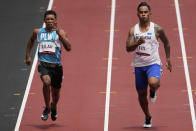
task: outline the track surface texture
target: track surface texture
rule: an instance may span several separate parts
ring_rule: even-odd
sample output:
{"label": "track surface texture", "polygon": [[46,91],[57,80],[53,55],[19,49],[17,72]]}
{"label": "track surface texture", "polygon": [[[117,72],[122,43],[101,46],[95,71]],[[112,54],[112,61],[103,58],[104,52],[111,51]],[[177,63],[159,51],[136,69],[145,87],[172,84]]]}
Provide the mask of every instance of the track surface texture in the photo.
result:
{"label": "track surface texture", "polygon": [[[149,103],[150,110],[152,115],[152,123],[153,127],[149,129],[145,129],[141,127],[144,121],[144,115],[140,108],[136,92],[134,78],[133,67],[130,67],[132,57],[132,53],[127,53],[125,49],[128,32],[130,27],[135,25],[138,21],[136,7],[142,1],[134,0],[116,0],[114,34],[111,82],[110,93],[108,125],[104,125],[105,120],[106,85],[107,85],[108,58],[110,38],[110,21],[112,4],[112,0],[80,0],[76,2],[72,0],[54,0],[52,8],[57,14],[58,25],[68,33],[68,37],[72,45],[72,52],[63,51],[62,60],[64,71],[64,76],[60,100],[58,106],[59,117],[54,123],[50,118],[44,123],[40,117],[44,107],[44,101],[42,95],[42,85],[36,68],[25,108],[19,130],[22,131],[40,131],[44,130],[51,131],[128,131],[142,131],[146,130],[169,131],[194,131],[190,109],[190,105],[188,93],[180,39],[175,7],[174,0],[165,0],[147,1],[152,9],[152,15],[151,20],[161,26],[165,31],[171,44],[171,59],[173,66],[173,71],[169,72],[165,66],[165,55],[163,45],[160,41],[160,54],[163,65],[163,73],[161,81],[161,86],[158,92],[158,100],[154,103]],[[8,116],[15,115],[14,117],[6,117],[5,124],[0,124],[5,128],[8,121],[16,122],[17,113],[20,107],[22,97],[27,79],[30,67],[26,67],[23,63],[19,63],[18,59],[23,59],[27,40],[26,35],[36,26],[28,25],[24,26],[30,27],[24,30],[28,32],[24,34],[25,38],[20,37],[21,42],[17,42],[18,44],[23,43],[20,47],[16,46],[12,51],[16,51],[11,55],[3,58],[5,65],[1,65],[3,70],[8,65],[18,64],[14,66],[10,66],[9,71],[14,74],[13,79],[11,74],[1,76],[3,81],[7,87],[1,96],[1,100],[10,99],[1,111],[1,115],[5,115],[3,109],[9,108],[14,104],[17,111],[9,113]],[[194,103],[196,96],[195,86],[196,82],[194,81],[195,73],[196,55],[195,50],[194,37],[195,31],[193,26],[196,21],[193,14],[196,3],[194,0],[185,1],[179,0],[179,4],[182,22],[182,28],[185,44],[193,98]],[[43,26],[36,19],[43,19],[38,11],[38,18],[34,18],[34,21],[29,21],[39,27]],[[12,48],[11,44],[6,45],[1,44],[1,49],[6,47],[7,51],[0,55],[1,57]],[[7,37],[6,41],[1,38],[5,42],[19,40],[13,34],[11,39]],[[26,19],[17,24],[23,25],[22,22],[28,23]],[[12,92],[16,95],[8,98],[7,98]],[[4,27],[7,32],[8,37],[10,32]],[[20,70],[27,70],[22,74]],[[13,130],[13,126],[8,129],[5,130]],[[4,74],[10,73],[4,70]],[[17,58],[13,60],[13,55]],[[17,93],[22,93],[17,97]],[[22,82],[18,84],[14,82]],[[17,104],[14,100],[18,100]],[[14,110],[11,107],[10,111]],[[21,52],[21,56],[16,56],[20,54]],[[9,82],[5,80],[14,81]]]}

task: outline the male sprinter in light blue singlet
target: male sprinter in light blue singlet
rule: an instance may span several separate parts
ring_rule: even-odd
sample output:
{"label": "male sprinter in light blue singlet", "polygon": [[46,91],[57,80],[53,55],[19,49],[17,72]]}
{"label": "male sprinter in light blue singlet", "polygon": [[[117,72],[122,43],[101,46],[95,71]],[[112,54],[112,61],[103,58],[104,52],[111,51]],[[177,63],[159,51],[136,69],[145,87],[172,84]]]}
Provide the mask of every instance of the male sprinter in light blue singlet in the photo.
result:
{"label": "male sprinter in light blue singlet", "polygon": [[155,93],[160,86],[161,68],[161,61],[160,59],[158,50],[159,46],[158,39],[159,39],[163,42],[165,50],[166,58],[166,62],[167,70],[168,68],[171,73],[172,67],[170,60],[170,45],[168,40],[162,28],[158,25],[150,21],[151,9],[149,5],[145,2],[141,2],[138,6],[137,10],[137,14],[139,19],[139,23],[134,26],[130,29],[128,38],[126,44],[126,48],[128,52],[133,52],[133,62],[132,64],[135,68],[135,75],[136,87],[138,95],[139,102],[142,109],[145,115],[145,121],[143,127],[148,128],[152,126],[152,117],[149,111],[148,105],[147,92],[147,88],[149,84],[150,90],[150,98],[151,102],[155,102],[157,96],[156,93]]}
{"label": "male sprinter in light blue singlet", "polygon": [[[45,104],[45,108],[41,116],[41,119],[45,121],[48,119],[50,113],[51,111],[51,118],[54,122],[57,118],[57,104],[59,100],[60,94],[61,82],[62,84],[63,71],[61,63],[61,47],[63,46],[67,51],[71,51],[71,46],[68,40],[65,32],[57,27],[56,12],[52,10],[50,10],[45,12],[44,17],[44,21],[46,25],[46,27],[45,28],[35,29],[33,33],[28,42],[26,52],[26,59],[25,61],[27,65],[30,65],[31,63],[30,53],[33,46],[36,40],[37,40],[38,46],[38,59],[39,63],[38,70],[40,74],[40,77],[43,83],[43,93]],[[52,101],[50,101],[50,91],[52,94]]]}

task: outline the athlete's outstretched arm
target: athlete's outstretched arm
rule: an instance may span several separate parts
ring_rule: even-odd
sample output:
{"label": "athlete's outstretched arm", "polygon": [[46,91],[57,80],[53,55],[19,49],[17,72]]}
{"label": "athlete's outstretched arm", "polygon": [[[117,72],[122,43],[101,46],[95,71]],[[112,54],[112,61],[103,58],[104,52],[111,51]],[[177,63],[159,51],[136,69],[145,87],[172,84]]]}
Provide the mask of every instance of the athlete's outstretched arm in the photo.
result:
{"label": "athlete's outstretched arm", "polygon": [[38,28],[37,30],[36,28],[33,32],[33,33],[28,41],[28,42],[26,50],[26,57],[25,62],[28,66],[29,65],[31,64],[31,60],[30,55],[31,51],[36,39],[37,39]]}
{"label": "athlete's outstretched arm", "polygon": [[135,50],[138,46],[144,43],[145,43],[145,41],[143,37],[139,37],[141,38],[136,42],[134,40],[134,28],[131,28],[129,32],[128,37],[126,43],[126,48],[127,52],[131,52]]}
{"label": "athlete's outstretched arm", "polygon": [[166,56],[166,64],[168,71],[169,69],[171,73],[172,69],[172,66],[170,58],[170,46],[169,41],[163,29],[164,28],[159,27],[161,26],[156,25],[155,28],[156,31],[157,29],[157,32],[159,36],[159,37],[163,43],[164,45],[165,52]]}

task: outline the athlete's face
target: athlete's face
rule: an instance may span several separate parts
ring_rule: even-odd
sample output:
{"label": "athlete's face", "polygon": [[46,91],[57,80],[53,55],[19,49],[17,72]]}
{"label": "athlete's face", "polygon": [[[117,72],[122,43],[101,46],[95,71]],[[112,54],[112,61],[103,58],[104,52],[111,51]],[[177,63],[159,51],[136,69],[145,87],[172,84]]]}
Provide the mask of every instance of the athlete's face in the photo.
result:
{"label": "athlete's face", "polygon": [[140,21],[143,22],[147,22],[151,19],[150,18],[151,13],[147,6],[141,6],[139,9],[138,14],[137,14]]}
{"label": "athlete's face", "polygon": [[46,16],[44,20],[46,25],[46,28],[51,29],[53,29],[56,23],[56,19],[54,15],[50,14],[46,15]]}

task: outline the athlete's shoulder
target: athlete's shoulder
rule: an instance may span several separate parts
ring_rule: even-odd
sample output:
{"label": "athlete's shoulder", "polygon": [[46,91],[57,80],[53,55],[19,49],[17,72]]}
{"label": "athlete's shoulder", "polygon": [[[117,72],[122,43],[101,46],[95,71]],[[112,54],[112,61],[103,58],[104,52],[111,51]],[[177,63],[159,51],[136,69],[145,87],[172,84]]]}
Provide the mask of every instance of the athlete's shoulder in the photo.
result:
{"label": "athlete's shoulder", "polygon": [[162,33],[164,31],[162,27],[159,25],[154,23],[154,28],[156,33]]}
{"label": "athlete's shoulder", "polygon": [[134,26],[130,28],[129,33],[133,35],[134,33],[135,26],[134,28]]}
{"label": "athlete's shoulder", "polygon": [[36,28],[35,30],[34,28],[32,35],[31,34],[31,39],[34,40],[37,38],[37,35],[39,31],[40,30]]}
{"label": "athlete's shoulder", "polygon": [[164,29],[159,25],[154,23],[154,28],[158,31],[159,31]]}
{"label": "athlete's shoulder", "polygon": [[41,28],[35,28],[33,31],[34,34],[38,34],[38,33],[40,29]]}
{"label": "athlete's shoulder", "polygon": [[134,32],[137,24],[136,24],[132,26],[131,26],[129,30],[129,34],[132,35],[134,35]]}

